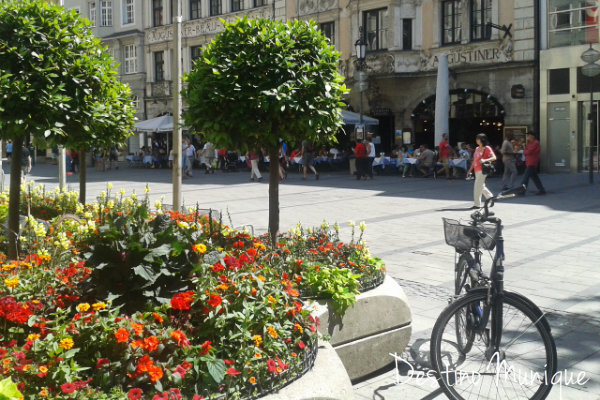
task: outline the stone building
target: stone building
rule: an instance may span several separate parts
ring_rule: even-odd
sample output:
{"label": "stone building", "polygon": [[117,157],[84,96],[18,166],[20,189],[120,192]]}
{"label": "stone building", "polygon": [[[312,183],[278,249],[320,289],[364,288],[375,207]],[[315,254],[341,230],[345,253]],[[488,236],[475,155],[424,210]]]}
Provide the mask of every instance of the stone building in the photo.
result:
{"label": "stone building", "polygon": [[438,57],[444,52],[448,55],[450,74],[450,139],[452,144],[464,141],[473,143],[476,132],[486,132],[494,144],[501,143],[505,127],[519,131],[532,128],[536,124],[535,71],[536,60],[535,37],[535,6],[532,0],[333,0],[289,0],[287,11],[287,18],[316,19],[323,29],[330,32],[343,60],[341,68],[348,79],[348,85],[352,90],[349,101],[355,112],[361,108],[359,91],[354,82],[357,70],[355,43],[359,38],[361,27],[368,46],[365,67],[368,85],[363,94],[362,108],[364,113],[377,118],[380,122],[377,132],[381,137],[381,150],[387,152],[402,140],[401,131],[410,142],[434,145],[434,108]]}
{"label": "stone building", "polygon": [[[599,131],[599,121],[600,76],[591,79],[583,75],[582,68],[585,64],[580,55],[594,44],[594,49],[599,50],[598,0],[542,0],[540,12],[541,16],[540,87],[540,117],[542,154],[542,168],[554,172],[573,172],[588,170],[589,162],[590,146],[596,149],[596,159],[594,163],[597,167],[597,155]],[[593,102],[590,102],[590,88],[593,93]],[[591,111],[592,120],[587,119]]]}

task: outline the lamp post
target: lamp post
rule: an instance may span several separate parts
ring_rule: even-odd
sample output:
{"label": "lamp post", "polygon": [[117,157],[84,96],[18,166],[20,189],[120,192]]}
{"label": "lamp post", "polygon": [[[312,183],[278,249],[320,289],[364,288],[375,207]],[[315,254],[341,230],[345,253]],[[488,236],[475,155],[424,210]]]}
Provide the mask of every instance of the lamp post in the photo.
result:
{"label": "lamp post", "polygon": [[[593,77],[597,76],[600,72],[600,65],[595,63],[600,59],[600,52],[592,48],[590,43],[590,47],[582,53],[581,58],[586,64],[582,68],[582,74],[590,78],[590,108],[589,117],[590,125],[589,148],[589,183],[593,184],[593,160],[594,150],[592,145],[594,136],[592,129],[593,90]],[[596,124],[600,123],[598,120]]]}
{"label": "lamp post", "polygon": [[355,43],[357,63],[358,77],[358,86],[360,94],[359,112],[360,114],[360,125],[364,133],[363,118],[363,92],[366,88],[367,84],[366,79],[366,72],[364,71],[367,45],[364,35],[363,27],[361,26],[359,29],[359,39]]}

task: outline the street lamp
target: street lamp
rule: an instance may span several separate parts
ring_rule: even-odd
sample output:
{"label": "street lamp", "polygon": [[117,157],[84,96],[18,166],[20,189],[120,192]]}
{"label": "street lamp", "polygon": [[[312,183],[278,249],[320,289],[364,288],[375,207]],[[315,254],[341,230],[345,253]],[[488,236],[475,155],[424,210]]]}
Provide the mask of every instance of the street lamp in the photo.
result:
{"label": "street lamp", "polygon": [[[592,48],[590,43],[590,47],[582,53],[581,58],[586,64],[582,68],[582,74],[590,78],[590,111],[589,115],[590,125],[589,150],[589,183],[593,184],[593,160],[594,150],[592,144],[594,135],[592,129],[592,120],[593,98],[593,77],[597,76],[600,72],[600,65],[595,63],[600,59],[600,52]],[[600,123],[598,120],[596,124]]]}
{"label": "street lamp", "polygon": [[363,92],[366,88],[367,84],[366,79],[366,72],[364,71],[366,54],[367,48],[367,44],[364,35],[363,27],[361,26],[359,29],[359,39],[355,43],[357,63],[358,77],[358,86],[360,94],[360,105],[359,109],[360,117],[360,125],[364,133],[363,120]]}

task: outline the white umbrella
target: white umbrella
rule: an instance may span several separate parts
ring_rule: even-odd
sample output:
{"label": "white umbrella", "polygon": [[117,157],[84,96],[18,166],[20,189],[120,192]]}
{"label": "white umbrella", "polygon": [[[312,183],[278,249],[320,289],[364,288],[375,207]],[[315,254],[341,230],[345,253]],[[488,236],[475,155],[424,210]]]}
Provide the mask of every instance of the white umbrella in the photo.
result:
{"label": "white umbrella", "polygon": [[442,53],[438,59],[438,69],[436,93],[435,112],[435,131],[434,146],[439,144],[444,133],[449,134],[449,82],[448,59],[446,53]]}
{"label": "white umbrella", "polygon": [[139,131],[146,132],[168,132],[173,130],[173,120],[172,116],[168,115],[162,116],[146,120],[135,123],[135,129]]}
{"label": "white umbrella", "polygon": [[[342,119],[344,124],[352,125],[356,125],[360,123],[360,114],[346,110],[341,110],[342,114]],[[379,125],[379,121],[375,118],[370,117],[362,115],[363,124],[368,125]]]}

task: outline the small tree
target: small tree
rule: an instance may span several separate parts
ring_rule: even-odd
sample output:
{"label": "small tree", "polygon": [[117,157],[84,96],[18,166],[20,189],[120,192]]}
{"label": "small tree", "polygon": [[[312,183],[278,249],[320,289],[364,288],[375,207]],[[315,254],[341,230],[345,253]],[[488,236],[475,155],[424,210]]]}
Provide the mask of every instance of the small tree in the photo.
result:
{"label": "small tree", "polygon": [[263,148],[267,150],[270,159],[269,178],[269,231],[274,244],[279,228],[279,206],[278,139],[293,143],[306,139],[315,142],[334,141],[337,130],[341,124],[340,111],[342,96],[346,91],[342,77],[338,72],[339,54],[313,22],[296,21],[282,22],[271,20],[252,20],[243,18],[228,24],[224,22],[224,30],[206,48],[201,58],[195,62],[193,71],[185,76],[187,87],[183,93],[189,107],[184,116],[186,125],[192,127],[218,146],[242,150]]}
{"label": "small tree", "polygon": [[93,36],[88,24],[73,11],[68,12],[62,7],[45,3],[40,0],[10,1],[0,4],[0,76],[9,78],[0,80],[0,138],[13,140],[13,160],[11,164],[8,226],[9,230],[9,258],[17,258],[16,234],[19,230],[19,206],[21,171],[21,149],[27,138],[32,137],[35,141],[51,145],[58,144],[90,143],[96,140],[103,142],[107,136],[114,139],[114,134],[107,135],[107,130],[119,120],[132,121],[129,108],[117,108],[110,104],[115,98],[122,99],[130,92],[117,80],[111,57],[103,51],[100,41]]}

